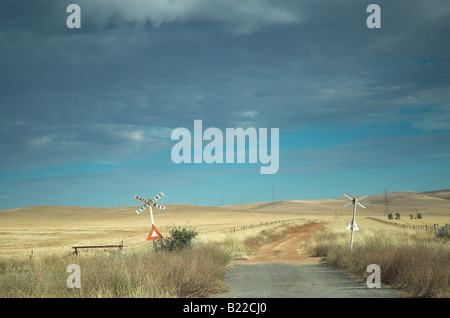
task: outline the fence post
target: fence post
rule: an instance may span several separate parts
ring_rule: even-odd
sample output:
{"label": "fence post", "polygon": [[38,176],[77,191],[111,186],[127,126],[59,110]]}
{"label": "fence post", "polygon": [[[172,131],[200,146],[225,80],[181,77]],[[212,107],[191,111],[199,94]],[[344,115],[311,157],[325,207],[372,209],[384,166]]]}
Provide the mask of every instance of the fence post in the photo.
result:
{"label": "fence post", "polygon": [[434,224],[434,230],[435,236],[439,230],[439,224]]}

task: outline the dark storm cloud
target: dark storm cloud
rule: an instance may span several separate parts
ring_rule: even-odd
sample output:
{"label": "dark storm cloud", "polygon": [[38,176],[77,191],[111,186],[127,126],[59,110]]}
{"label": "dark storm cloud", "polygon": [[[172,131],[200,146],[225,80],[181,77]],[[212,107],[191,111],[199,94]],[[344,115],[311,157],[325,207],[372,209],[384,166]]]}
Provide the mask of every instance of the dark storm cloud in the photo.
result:
{"label": "dark storm cloud", "polygon": [[[82,10],[82,29],[70,30],[65,26],[67,1],[2,1],[0,17],[0,81],[0,146],[4,155],[0,159],[2,168],[43,166],[95,160],[129,160],[138,154],[168,150],[171,129],[182,126],[191,127],[194,119],[203,119],[205,125],[223,128],[240,126],[279,127],[283,130],[294,130],[312,125],[347,124],[406,120],[405,107],[422,107],[428,110],[425,117],[416,116],[412,123],[416,128],[431,131],[435,128],[442,129],[448,121],[448,93],[449,73],[442,71],[449,66],[448,21],[449,6],[446,2],[400,1],[381,1],[382,15],[382,30],[369,30],[365,24],[367,2],[343,1],[185,1],[77,1]],[[439,110],[447,112],[443,118]]]}

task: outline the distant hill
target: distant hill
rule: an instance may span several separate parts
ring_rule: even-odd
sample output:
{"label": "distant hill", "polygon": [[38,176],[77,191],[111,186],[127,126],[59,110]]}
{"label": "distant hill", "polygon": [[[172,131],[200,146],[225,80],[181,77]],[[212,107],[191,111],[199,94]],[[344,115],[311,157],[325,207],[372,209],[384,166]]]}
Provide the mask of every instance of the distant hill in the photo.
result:
{"label": "distant hill", "polygon": [[450,200],[450,189],[447,189],[443,190],[433,191],[425,192],[421,192],[426,195],[435,197],[440,198],[447,200]]}
{"label": "distant hill", "polygon": [[[408,211],[412,213],[418,211],[422,213],[445,214],[450,215],[450,189],[446,189],[437,191],[419,192],[406,191],[392,192],[387,194],[389,211],[402,212]],[[233,208],[237,208],[253,210],[268,210],[289,211],[300,210],[304,211],[321,212],[344,211],[343,206],[349,201],[344,196],[340,198],[330,199],[306,200],[285,200],[272,202],[252,203],[244,204],[233,206]],[[377,214],[384,214],[385,208],[385,193],[369,196],[362,202],[367,206],[367,210],[359,209],[360,213]],[[360,197],[361,195],[355,196]]]}
{"label": "distant hill", "polygon": [[[229,213],[252,213],[298,215],[345,215],[351,213],[351,207],[343,208],[348,201],[345,197],[331,199],[305,200],[284,200],[272,202],[260,202],[218,207],[199,206],[180,204],[163,204],[168,208],[164,212],[156,211],[155,213],[162,217],[173,215],[178,217],[178,215],[205,215],[212,217]],[[137,217],[135,211],[138,205],[127,207],[99,208],[91,207],[39,206],[0,210],[0,225],[29,224],[46,222],[48,225],[77,224],[81,222],[90,222],[99,221],[106,224],[112,219],[118,222],[140,222],[141,218]],[[388,201],[389,211],[427,214],[450,216],[450,189],[436,191],[420,192],[403,191],[388,193]],[[358,215],[383,215],[385,210],[385,193],[381,194],[368,196],[363,202],[367,207],[366,211],[358,208]]]}

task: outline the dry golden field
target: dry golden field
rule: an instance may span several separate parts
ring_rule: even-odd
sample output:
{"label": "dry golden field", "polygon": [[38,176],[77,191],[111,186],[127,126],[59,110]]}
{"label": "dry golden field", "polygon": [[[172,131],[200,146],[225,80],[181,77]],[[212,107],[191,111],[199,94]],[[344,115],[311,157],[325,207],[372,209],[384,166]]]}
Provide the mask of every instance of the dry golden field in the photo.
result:
{"label": "dry golden field", "polygon": [[[231,260],[242,262],[319,262],[322,258],[328,265],[338,267],[364,279],[367,262],[381,265],[383,282],[401,290],[408,297],[450,297],[449,239],[436,239],[432,231],[405,228],[382,223],[373,219],[386,220],[383,194],[366,198],[367,210],[357,209],[357,223],[360,229],[355,235],[353,252],[349,253],[349,231],[345,230],[352,217],[352,207],[343,208],[346,198],[307,201],[292,200],[221,207],[178,205],[167,205],[166,211],[154,210],[155,225],[165,237],[174,227],[191,228],[198,233],[193,248],[177,253],[164,252],[155,254],[151,243],[146,240],[151,226],[149,210],[139,215],[135,213],[137,206],[114,208],[65,207],[45,206],[0,210],[0,297],[109,297],[209,297],[225,291],[224,275]],[[448,190],[429,194],[406,192],[390,194],[390,211],[401,214],[400,220],[389,220],[390,223],[416,225],[450,224]],[[66,266],[74,262],[83,268],[83,289],[72,290],[65,285],[67,277]],[[82,251],[84,257],[74,256],[72,246],[89,245],[115,245],[123,242],[125,246],[124,252],[96,250]],[[408,214],[422,213],[423,219],[410,219]],[[161,266],[148,266],[156,262]]]}
{"label": "dry golden field", "polygon": [[[138,216],[135,212],[137,206],[113,208],[72,207],[50,206],[38,206],[4,210],[0,210],[0,257],[52,254],[68,254],[73,251],[72,246],[89,245],[113,245],[122,243],[128,248],[139,247],[148,245],[147,237],[151,226],[151,222],[148,208]],[[291,200],[262,203],[251,203],[233,206],[217,207],[196,206],[162,203],[168,208],[164,211],[153,209],[155,224],[164,237],[174,227],[194,228],[199,234],[198,239],[206,241],[224,239],[236,230],[240,232],[249,231],[267,223],[285,221],[307,221],[312,220],[328,221],[336,219],[343,219],[342,224],[350,222],[352,215],[352,207],[343,208],[348,201],[345,197],[333,199],[315,200]],[[400,192],[389,194],[389,211],[401,213],[401,219],[392,222],[426,225],[450,223],[450,189],[426,193]],[[374,196],[370,196],[364,201],[369,209],[357,209],[357,220],[368,216],[386,219],[385,214],[384,194]],[[423,219],[409,219],[410,214],[415,214],[418,210],[422,215]]]}

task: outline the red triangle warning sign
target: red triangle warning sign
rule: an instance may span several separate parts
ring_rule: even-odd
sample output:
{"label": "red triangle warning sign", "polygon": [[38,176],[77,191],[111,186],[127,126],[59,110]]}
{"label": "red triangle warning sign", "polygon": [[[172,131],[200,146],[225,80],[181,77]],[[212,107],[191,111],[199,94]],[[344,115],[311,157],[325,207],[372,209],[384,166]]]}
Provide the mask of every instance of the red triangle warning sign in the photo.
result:
{"label": "red triangle warning sign", "polygon": [[153,224],[152,227],[152,228],[148,236],[147,240],[152,240],[162,238],[162,236]]}

